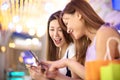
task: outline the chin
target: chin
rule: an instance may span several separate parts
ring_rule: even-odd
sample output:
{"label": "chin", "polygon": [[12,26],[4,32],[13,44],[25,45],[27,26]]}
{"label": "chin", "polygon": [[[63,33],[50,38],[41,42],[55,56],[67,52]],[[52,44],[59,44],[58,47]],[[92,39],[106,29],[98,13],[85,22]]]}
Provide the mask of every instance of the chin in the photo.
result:
{"label": "chin", "polygon": [[77,40],[81,38],[80,36],[75,36],[76,41]]}
{"label": "chin", "polygon": [[76,33],[72,33],[72,38],[76,40],[78,39],[78,35],[77,37]]}
{"label": "chin", "polygon": [[56,47],[60,47],[61,45],[60,44],[56,44]]}
{"label": "chin", "polygon": [[80,38],[77,37],[74,39],[78,40]]}
{"label": "chin", "polygon": [[73,38],[77,40],[78,39],[80,38],[77,36],[73,36]]}

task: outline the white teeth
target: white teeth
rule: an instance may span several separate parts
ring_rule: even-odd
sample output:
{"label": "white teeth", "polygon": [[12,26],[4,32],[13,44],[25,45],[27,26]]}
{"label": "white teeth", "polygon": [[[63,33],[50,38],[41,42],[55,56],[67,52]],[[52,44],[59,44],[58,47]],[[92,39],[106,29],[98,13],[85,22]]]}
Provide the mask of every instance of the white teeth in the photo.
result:
{"label": "white teeth", "polygon": [[56,41],[60,41],[62,39],[56,39],[58,40],[54,40]]}
{"label": "white teeth", "polygon": [[62,40],[61,38],[59,39],[55,39],[55,42],[58,43]]}

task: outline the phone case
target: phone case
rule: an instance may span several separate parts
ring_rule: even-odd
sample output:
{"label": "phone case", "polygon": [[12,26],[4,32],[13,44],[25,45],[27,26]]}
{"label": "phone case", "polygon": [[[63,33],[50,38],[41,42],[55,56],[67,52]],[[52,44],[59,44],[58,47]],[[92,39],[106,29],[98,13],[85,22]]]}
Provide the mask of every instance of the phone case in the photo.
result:
{"label": "phone case", "polygon": [[39,60],[38,59],[32,51],[28,50],[26,52],[25,50],[22,54],[23,62],[28,65],[35,66],[37,66],[37,63],[39,63]]}

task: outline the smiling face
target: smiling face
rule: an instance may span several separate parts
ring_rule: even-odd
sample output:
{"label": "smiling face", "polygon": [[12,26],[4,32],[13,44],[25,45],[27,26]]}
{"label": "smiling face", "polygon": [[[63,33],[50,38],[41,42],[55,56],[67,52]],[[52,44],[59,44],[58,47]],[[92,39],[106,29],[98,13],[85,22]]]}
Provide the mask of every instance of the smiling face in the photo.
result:
{"label": "smiling face", "polygon": [[73,38],[78,39],[84,35],[85,33],[85,27],[83,25],[83,21],[81,19],[81,15],[79,13],[75,12],[74,14],[70,14],[64,13],[63,17],[63,21],[67,27],[67,32],[73,36]]}
{"label": "smiling face", "polygon": [[57,19],[55,19],[50,22],[49,30],[49,34],[54,43],[57,47],[61,47],[65,45],[66,41],[65,43],[65,39],[61,28]]}

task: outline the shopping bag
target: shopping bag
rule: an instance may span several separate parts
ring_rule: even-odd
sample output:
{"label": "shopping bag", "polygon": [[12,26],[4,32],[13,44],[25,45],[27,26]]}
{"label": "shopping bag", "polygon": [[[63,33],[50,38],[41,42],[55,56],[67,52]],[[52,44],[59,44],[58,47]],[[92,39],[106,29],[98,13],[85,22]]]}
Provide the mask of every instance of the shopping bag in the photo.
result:
{"label": "shopping bag", "polygon": [[[120,80],[120,64],[119,63],[110,63],[108,66],[102,66],[100,70],[100,77],[101,77],[101,80]],[[120,42],[119,39],[116,38],[109,38],[107,42],[107,52],[108,52],[107,55],[105,55],[105,60],[107,58],[108,55],[109,60],[111,60],[111,57],[110,54],[108,54],[108,53],[110,53],[110,50],[109,50],[109,42],[110,42],[110,40],[116,40],[119,43],[119,45],[118,45],[118,49],[120,53]],[[117,60],[118,62],[120,62],[120,60]]]}
{"label": "shopping bag", "polygon": [[[117,41],[119,43],[118,48],[119,50],[120,48],[120,40],[117,38],[118,39],[114,38],[110,38],[109,40],[108,38],[107,44],[106,48],[107,46],[107,48],[104,60],[98,60],[85,62],[85,71],[86,69],[85,76],[85,80],[101,80],[100,71],[100,70],[102,66],[106,66],[110,64],[119,64],[120,66],[120,60],[112,60],[110,54],[109,45],[108,45],[111,40],[113,39]],[[108,61],[107,59],[108,57]],[[108,78],[107,80],[109,80]],[[119,53],[120,53],[120,52],[119,51]]]}
{"label": "shopping bag", "polygon": [[[106,66],[111,63],[113,63],[120,64],[120,60],[112,60],[114,61],[106,60],[107,61],[101,60],[95,60],[97,61],[93,61],[87,62],[85,64],[86,66],[85,67],[86,71],[85,76],[85,80],[101,80],[100,77],[101,77],[100,74],[100,70],[102,66]],[[119,73],[120,75],[120,71],[119,69]],[[109,80],[108,78],[107,80]]]}
{"label": "shopping bag", "polygon": [[112,63],[111,63],[107,66],[102,66],[100,70],[100,74],[101,80],[120,80],[120,64]]}

